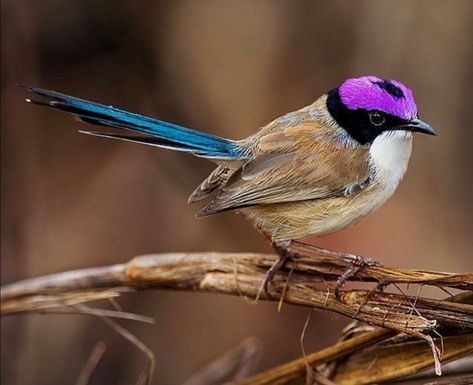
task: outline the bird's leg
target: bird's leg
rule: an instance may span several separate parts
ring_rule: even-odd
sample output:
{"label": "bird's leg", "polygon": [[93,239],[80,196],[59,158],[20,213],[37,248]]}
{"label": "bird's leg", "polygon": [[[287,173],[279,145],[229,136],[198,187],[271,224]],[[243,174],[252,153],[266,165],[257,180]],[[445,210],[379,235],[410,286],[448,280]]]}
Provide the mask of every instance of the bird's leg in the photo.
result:
{"label": "bird's leg", "polygon": [[290,257],[290,253],[288,249],[274,242],[273,241],[273,246],[277,252],[278,258],[266,273],[264,277],[263,286],[263,290],[265,294],[269,296],[268,286],[269,286],[274,278],[277,272],[282,268],[285,263]]}
{"label": "bird's leg", "polygon": [[268,288],[278,271],[282,268],[286,261],[291,257],[292,253],[289,249],[290,241],[283,242],[274,240],[273,237],[261,228],[259,227],[255,227],[257,231],[265,237],[269,241],[270,241],[278,256],[278,258],[269,269],[265,274],[262,286],[258,295],[263,291],[268,297],[270,296]]}
{"label": "bird's leg", "polygon": [[344,273],[340,275],[335,283],[334,290],[334,294],[337,300],[341,301],[340,291],[348,280],[354,277],[366,267],[375,266],[381,266],[381,263],[372,258],[355,255],[353,254],[340,252],[307,244],[297,241],[293,241],[295,246],[300,245],[304,248],[308,248],[312,252],[318,255],[340,258],[350,263],[349,267],[345,271]]}

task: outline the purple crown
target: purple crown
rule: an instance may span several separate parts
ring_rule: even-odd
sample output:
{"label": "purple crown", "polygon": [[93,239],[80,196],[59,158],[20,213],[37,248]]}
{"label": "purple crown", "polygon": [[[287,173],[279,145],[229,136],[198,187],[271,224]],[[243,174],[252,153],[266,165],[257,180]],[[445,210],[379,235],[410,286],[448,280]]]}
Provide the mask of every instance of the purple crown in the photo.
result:
{"label": "purple crown", "polygon": [[417,117],[417,107],[411,90],[398,81],[381,79],[374,76],[366,76],[364,77],[347,79],[339,88],[339,93],[341,100],[346,107],[352,110],[361,109],[381,111],[398,117],[407,120]]}

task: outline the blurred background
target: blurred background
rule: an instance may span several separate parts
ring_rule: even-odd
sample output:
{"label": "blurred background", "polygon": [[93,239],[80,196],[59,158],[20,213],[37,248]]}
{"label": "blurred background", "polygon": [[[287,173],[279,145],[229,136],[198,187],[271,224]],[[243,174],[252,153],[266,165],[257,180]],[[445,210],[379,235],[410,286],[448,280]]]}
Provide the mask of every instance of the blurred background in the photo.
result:
{"label": "blurred background", "polygon": [[[296,1],[113,1],[3,0],[1,4],[1,100],[1,187],[2,283],[66,270],[124,262],[138,254],[172,251],[270,251],[268,245],[241,217],[228,213],[195,220],[196,207],[186,205],[187,197],[213,167],[205,160],[168,151],[79,135],[76,130],[86,127],[63,114],[25,104],[26,91],[16,86],[17,82],[56,90],[231,138],[243,138],[279,115],[304,106],[348,77],[370,74],[400,80],[413,89],[423,119],[439,130],[438,137],[416,136],[409,170],[395,197],[359,225],[334,236],[311,242],[324,246],[375,257],[387,265],[453,271],[472,271],[473,182],[472,171],[473,2],[468,0],[434,1],[344,1],[340,0]],[[154,384],[179,384],[211,360],[250,336],[257,337],[262,348],[258,371],[302,355],[299,340],[308,310],[286,305],[279,314],[274,303],[247,304],[241,298],[177,292],[143,292],[124,296],[119,302],[128,311],[155,317],[156,325],[121,322],[156,353],[157,366]],[[146,363],[143,354],[96,319],[83,316],[31,315],[2,318],[1,377],[2,384],[73,384],[97,341],[104,340],[109,347],[90,384],[133,384]],[[335,342],[339,331],[350,320],[324,312],[314,312],[306,334],[305,347],[310,352]]]}

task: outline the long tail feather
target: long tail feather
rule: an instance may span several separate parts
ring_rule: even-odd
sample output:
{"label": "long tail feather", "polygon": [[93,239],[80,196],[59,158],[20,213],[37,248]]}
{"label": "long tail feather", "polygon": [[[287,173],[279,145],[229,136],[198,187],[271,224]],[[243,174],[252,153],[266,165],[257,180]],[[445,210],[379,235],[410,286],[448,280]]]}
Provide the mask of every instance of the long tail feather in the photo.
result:
{"label": "long tail feather", "polygon": [[155,146],[162,148],[180,151],[195,154],[195,149],[187,149],[178,144],[179,145],[174,144],[173,142],[169,142],[163,139],[156,138],[151,136],[142,136],[101,132],[93,131],[79,130],[80,133],[92,136],[114,139],[146,145]]}
{"label": "long tail feather", "polygon": [[147,136],[136,136],[84,131],[86,134],[141,143],[190,153],[195,155],[209,158],[232,159],[241,159],[245,157],[245,149],[236,142],[199,131],[190,129],[156,119],[125,111],[114,107],[88,101],[53,91],[40,88],[25,86],[30,91],[46,100],[27,100],[28,102],[67,112],[76,116],[79,120],[96,125],[112,127],[125,130],[130,130]]}

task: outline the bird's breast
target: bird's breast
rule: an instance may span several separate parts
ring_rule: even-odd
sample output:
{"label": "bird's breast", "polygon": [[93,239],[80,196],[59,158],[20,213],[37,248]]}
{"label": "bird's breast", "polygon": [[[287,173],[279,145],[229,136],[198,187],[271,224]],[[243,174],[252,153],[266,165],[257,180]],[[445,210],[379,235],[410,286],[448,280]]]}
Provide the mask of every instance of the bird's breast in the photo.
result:
{"label": "bird's breast", "polygon": [[380,135],[375,139],[370,148],[370,153],[371,163],[374,175],[374,179],[380,186],[383,191],[388,195],[387,199],[393,194],[400,182],[406,171],[411,153],[412,147],[412,133],[405,131],[389,131]]}
{"label": "bird's breast", "polygon": [[349,196],[337,196],[329,198],[306,200],[265,205],[256,205],[238,210],[254,225],[272,236],[273,240],[282,241],[304,238],[311,235],[323,235],[340,231],[357,222],[379,207],[393,195],[407,168],[412,146],[412,134],[400,131],[381,134],[372,144],[369,151],[370,163],[372,171],[372,181],[368,187],[357,193]]}

